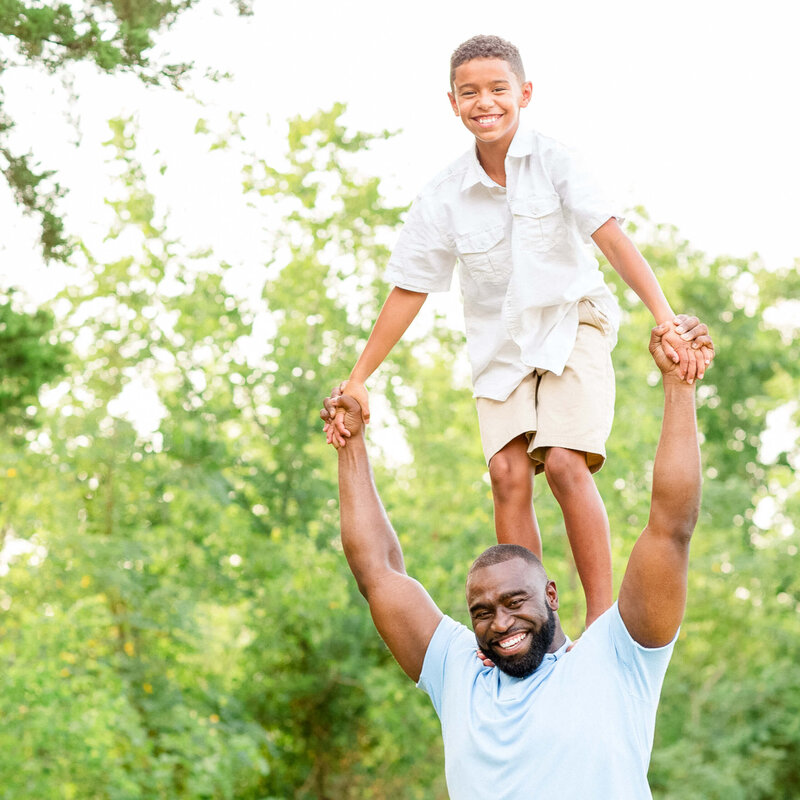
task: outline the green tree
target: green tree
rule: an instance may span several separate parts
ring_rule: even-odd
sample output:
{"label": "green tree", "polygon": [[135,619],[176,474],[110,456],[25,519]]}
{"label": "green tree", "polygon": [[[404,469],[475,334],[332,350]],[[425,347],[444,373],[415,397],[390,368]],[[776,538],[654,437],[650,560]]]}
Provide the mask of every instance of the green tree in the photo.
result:
{"label": "green tree", "polygon": [[40,387],[58,377],[63,372],[68,352],[67,348],[56,341],[52,341],[54,320],[52,314],[43,309],[29,314],[15,308],[15,292],[0,297],[0,416],[5,430],[19,435],[34,422]]}
{"label": "green tree", "polygon": [[[132,73],[148,84],[177,86],[182,78],[191,68],[191,63],[155,63],[149,55],[157,36],[171,26],[181,13],[194,6],[197,0],[138,0],[134,2],[112,2],[108,0],[91,0],[81,5],[55,1],[43,2],[36,0],[4,0],[0,5],[0,32],[6,44],[0,55],[0,79],[7,70],[17,67],[40,67],[50,74],[61,75],[73,62],[89,62],[105,74]],[[56,170],[42,170],[33,152],[21,152],[13,141],[12,133],[15,123],[4,107],[2,90],[0,90],[0,168],[17,203],[40,221],[42,253],[45,259],[65,259],[72,249],[57,207],[66,191],[55,178]],[[241,14],[251,13],[249,0],[234,0]]]}

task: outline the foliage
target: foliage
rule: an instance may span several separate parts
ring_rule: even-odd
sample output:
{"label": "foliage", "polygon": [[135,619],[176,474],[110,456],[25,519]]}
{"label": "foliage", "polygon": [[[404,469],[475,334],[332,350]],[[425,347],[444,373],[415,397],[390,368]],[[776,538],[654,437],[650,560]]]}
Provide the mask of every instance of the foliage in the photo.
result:
{"label": "foliage", "polygon": [[[0,34],[6,44],[0,52],[0,76],[13,66],[40,67],[52,74],[60,74],[73,62],[88,62],[104,73],[131,72],[146,83],[177,86],[193,65],[184,63],[152,63],[150,55],[157,34],[170,27],[179,15],[195,5],[196,0],[92,0],[82,4],[37,0],[0,0]],[[42,252],[45,259],[65,260],[72,248],[56,206],[66,190],[53,179],[54,170],[41,170],[34,154],[18,152],[10,139],[15,124],[3,106],[3,94],[0,90],[0,167],[16,201],[26,213],[34,215],[40,220]],[[251,6],[248,0],[236,0],[241,14],[251,13]]]}
{"label": "foliage", "polygon": [[63,372],[68,351],[64,345],[50,340],[54,322],[53,315],[42,308],[29,315],[14,308],[14,293],[10,292],[6,297],[0,297],[0,415],[7,430],[19,432],[26,427],[30,427],[34,421],[32,416],[38,404],[37,394],[42,386],[57,377]]}
{"label": "foliage", "polygon": [[[359,154],[385,137],[347,131],[338,107],[289,123],[286,156],[247,157],[242,192],[264,219],[265,263],[247,266],[252,291],[237,290],[237,269],[208,252],[187,252],[155,210],[129,120],[113,121],[108,145],[121,169],[119,193],[108,201],[118,217],[101,254],[80,247],[70,259],[75,276],[53,306],[59,345],[70,350],[65,375],[39,373],[26,392],[49,380],[52,389],[22,443],[2,434],[12,468],[1,471],[0,654],[5,678],[0,710],[0,797],[311,799],[445,798],[441,748],[436,715],[391,659],[346,568],[338,536],[334,458],[320,433],[319,400],[341,378],[363,344],[387,288],[379,278],[403,210],[385,203],[377,180],[358,173]],[[798,410],[796,314],[775,315],[799,293],[797,270],[769,273],[756,262],[709,258],[639,212],[634,232],[675,306],[709,319],[720,354],[698,391],[706,478],[704,508],[693,547],[689,610],[664,688],[651,773],[655,797],[790,798],[800,791],[797,534],[797,442],[788,438],[778,455],[768,455],[762,441],[774,409]],[[493,538],[491,501],[464,364],[463,337],[434,313],[417,337],[400,344],[374,380],[370,438],[379,486],[406,552],[408,566],[447,612],[463,619],[463,577],[470,560]],[[609,275],[626,313],[616,355],[618,399],[608,463],[597,476],[611,519],[617,579],[648,511],[649,472],[659,429],[661,398],[647,351],[648,313]],[[537,484],[537,505],[548,567],[559,581],[566,623],[575,634],[584,613],[558,510],[545,486]],[[159,417],[146,426],[141,409],[154,403]]]}

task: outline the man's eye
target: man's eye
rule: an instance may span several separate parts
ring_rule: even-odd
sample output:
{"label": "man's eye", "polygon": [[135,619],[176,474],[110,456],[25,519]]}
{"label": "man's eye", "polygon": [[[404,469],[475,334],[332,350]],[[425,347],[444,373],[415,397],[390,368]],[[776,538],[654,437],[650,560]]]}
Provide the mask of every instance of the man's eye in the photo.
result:
{"label": "man's eye", "polygon": [[516,599],[518,600],[513,600],[511,601],[507,604],[509,608],[514,608],[518,607],[524,602],[520,599]]}

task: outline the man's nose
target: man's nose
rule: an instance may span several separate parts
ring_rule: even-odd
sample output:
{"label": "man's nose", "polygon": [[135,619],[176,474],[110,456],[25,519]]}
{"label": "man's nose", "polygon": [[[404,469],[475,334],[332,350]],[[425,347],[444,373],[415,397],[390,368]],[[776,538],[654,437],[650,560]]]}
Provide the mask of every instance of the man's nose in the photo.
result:
{"label": "man's nose", "polygon": [[514,623],[514,617],[505,609],[501,608],[496,611],[492,621],[492,626],[495,631],[500,632],[504,632],[510,629]]}

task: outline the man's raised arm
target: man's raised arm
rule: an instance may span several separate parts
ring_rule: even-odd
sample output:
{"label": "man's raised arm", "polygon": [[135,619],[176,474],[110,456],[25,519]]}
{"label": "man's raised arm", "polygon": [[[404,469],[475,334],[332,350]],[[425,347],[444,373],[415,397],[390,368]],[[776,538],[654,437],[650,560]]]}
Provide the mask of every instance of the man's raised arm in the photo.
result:
{"label": "man's raised arm", "polygon": [[413,681],[418,681],[429,642],[443,615],[421,585],[406,574],[400,544],[384,509],[376,488],[365,444],[360,406],[352,398],[335,392],[325,400],[321,416],[328,428],[338,410],[344,409],[344,424],[350,435],[346,447],[338,447],[338,462],[342,545],[349,565],[361,592],[367,600],[377,630],[402,668]]}
{"label": "man's raised arm", "polygon": [[619,594],[619,613],[634,640],[646,647],[662,647],[672,640],[680,625],[685,609],[690,540],[699,514],[701,487],[700,462],[695,410],[694,386],[680,380],[677,365],[667,358],[662,348],[661,337],[670,326],[663,325],[653,329],[649,350],[662,373],[664,396],[664,414],[661,434],[654,463],[651,508],[648,523],[634,546]]}

